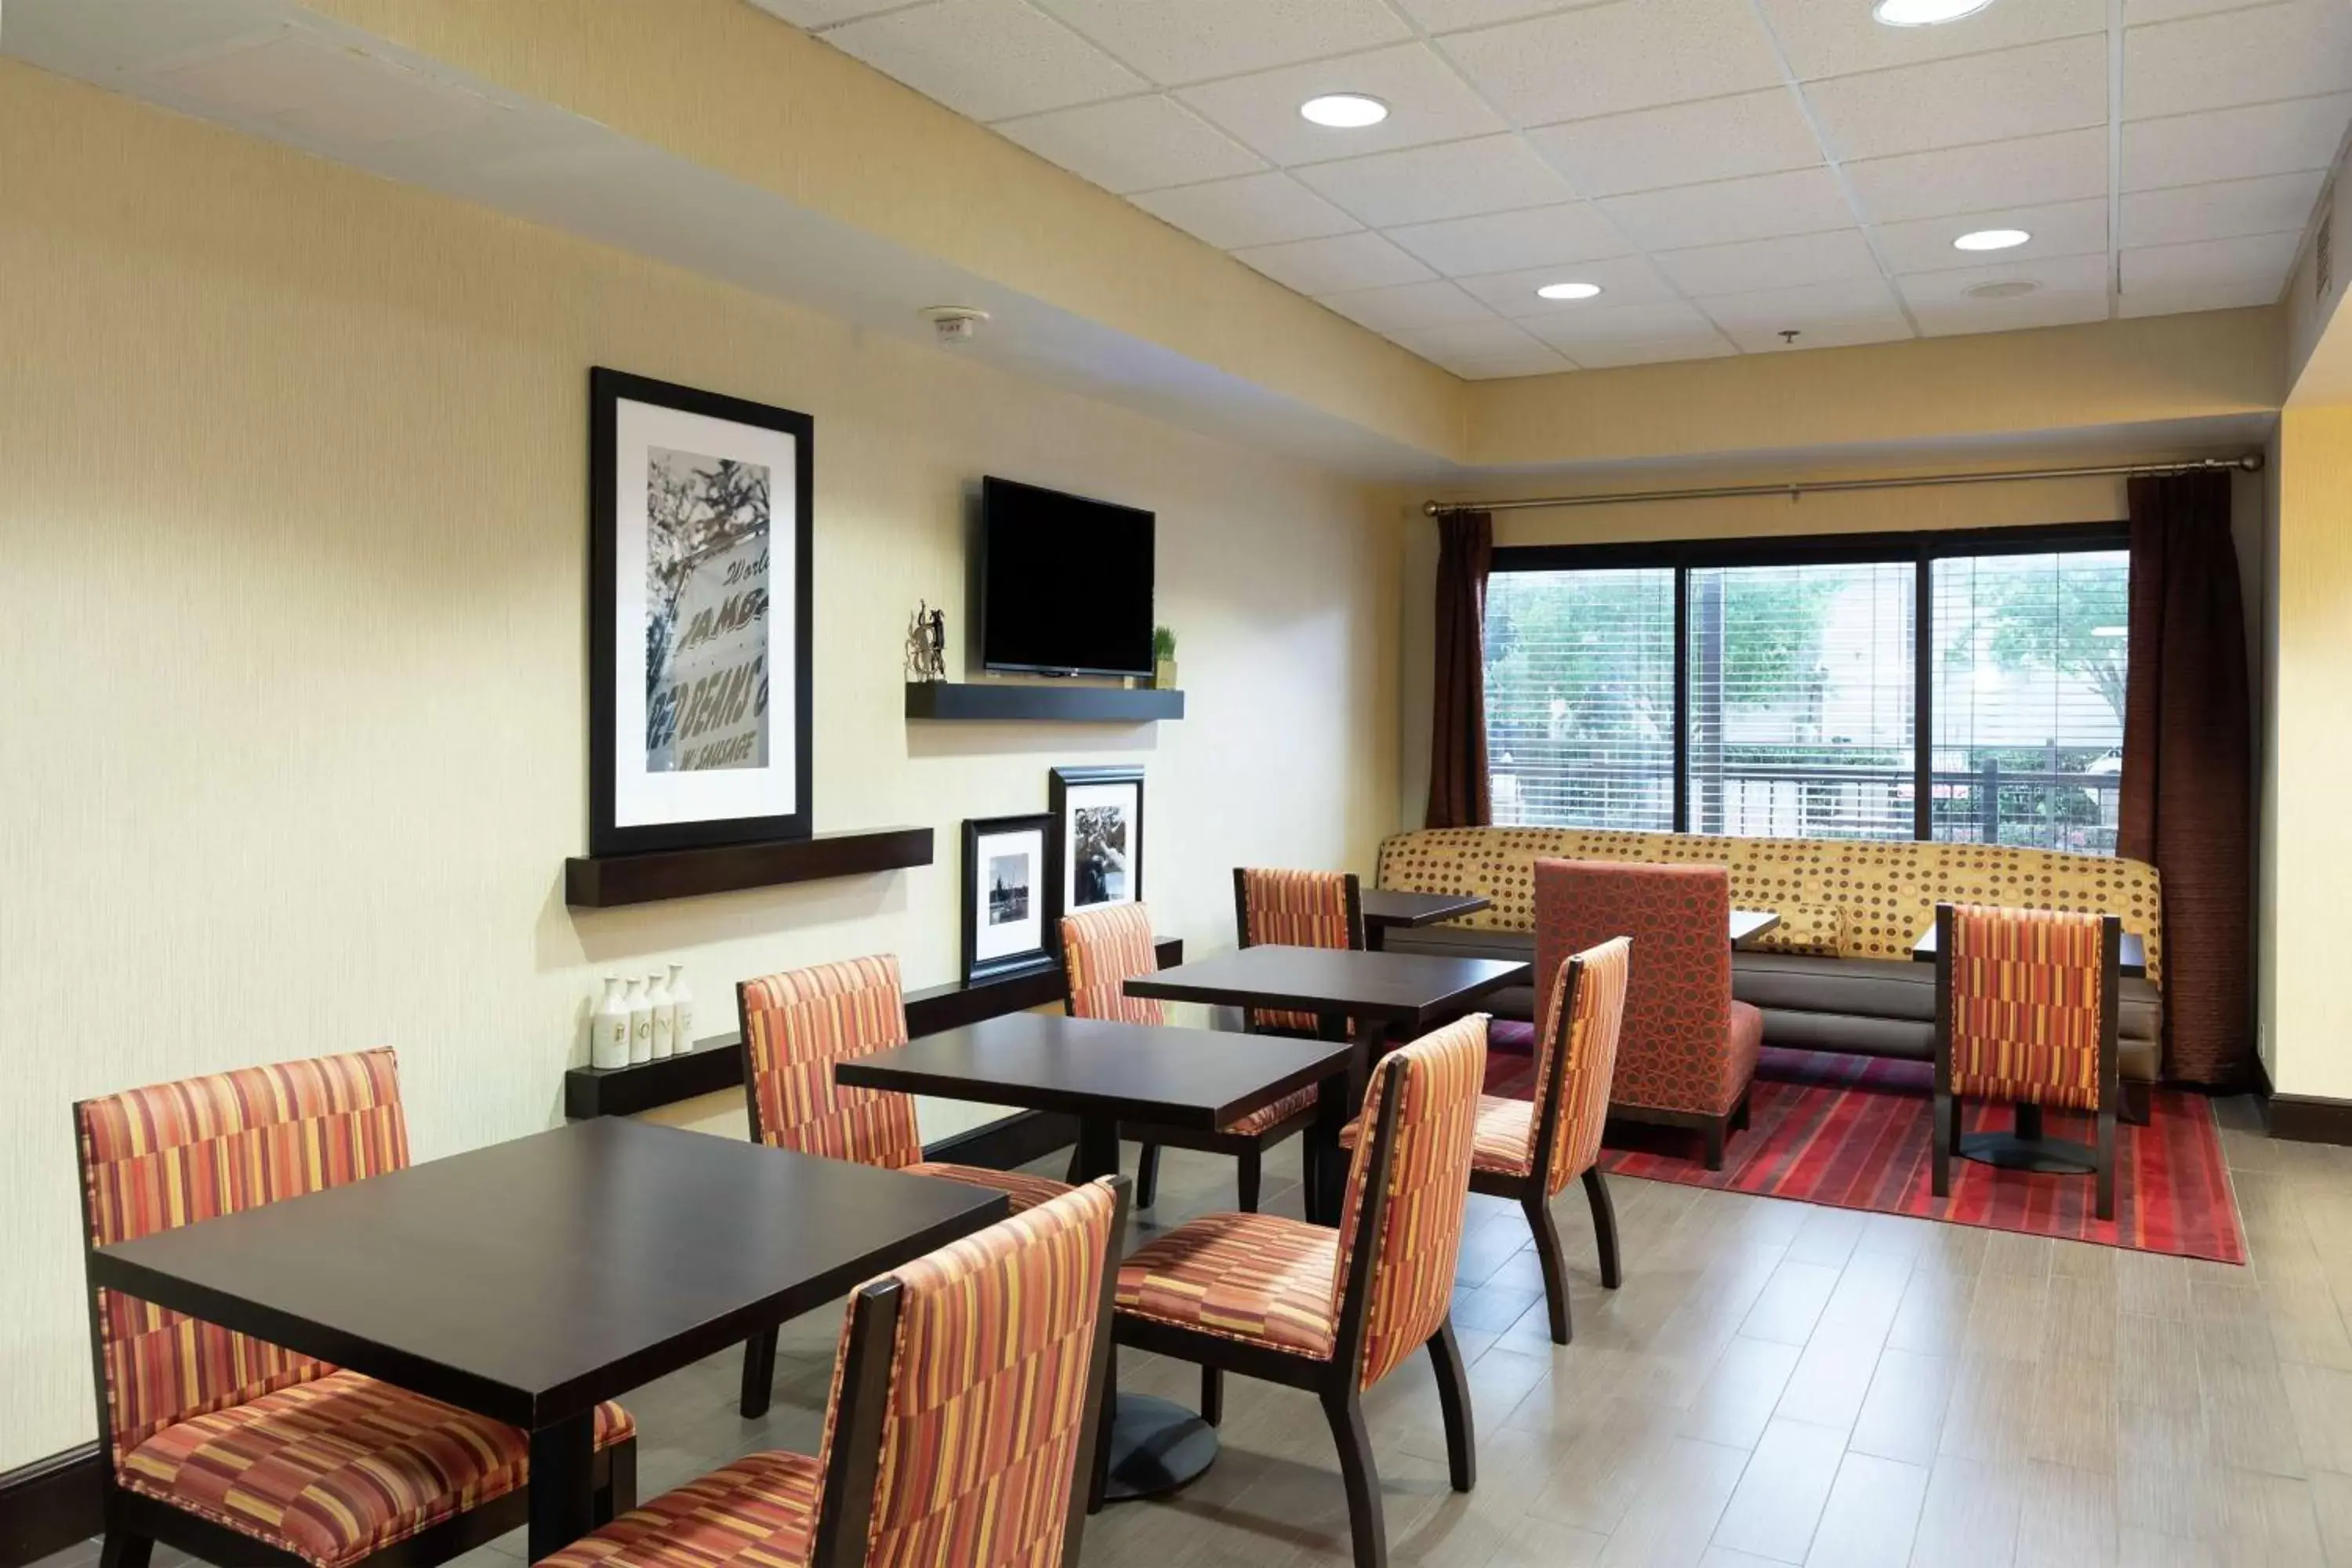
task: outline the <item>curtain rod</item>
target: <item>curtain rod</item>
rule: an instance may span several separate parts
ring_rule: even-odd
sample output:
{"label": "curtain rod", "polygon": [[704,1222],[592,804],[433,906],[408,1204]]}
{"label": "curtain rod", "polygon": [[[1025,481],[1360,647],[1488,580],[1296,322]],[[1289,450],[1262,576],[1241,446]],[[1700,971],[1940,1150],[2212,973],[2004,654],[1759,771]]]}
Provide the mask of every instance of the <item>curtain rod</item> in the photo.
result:
{"label": "curtain rod", "polygon": [[1647,502],[1785,495],[1793,501],[1805,494],[2093,477],[2163,476],[2220,471],[2260,472],[2265,460],[2258,451],[2232,458],[2209,458],[2169,463],[2105,465],[1866,479],[1834,479],[1446,503],[1426,500],[1422,510],[1429,518],[1463,510],[1499,511]]}

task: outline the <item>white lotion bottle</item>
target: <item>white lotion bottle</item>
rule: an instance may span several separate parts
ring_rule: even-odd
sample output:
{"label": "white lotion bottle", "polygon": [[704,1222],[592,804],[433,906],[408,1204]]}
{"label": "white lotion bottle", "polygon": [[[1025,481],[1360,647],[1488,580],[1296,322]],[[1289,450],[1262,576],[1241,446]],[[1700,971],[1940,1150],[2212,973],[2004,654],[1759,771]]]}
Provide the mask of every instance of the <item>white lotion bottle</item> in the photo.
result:
{"label": "white lotion bottle", "polygon": [[630,1028],[629,1013],[619,976],[606,976],[604,980],[604,994],[591,1016],[591,1066],[602,1070],[627,1066],[630,1057]]}
{"label": "white lotion bottle", "polygon": [[667,1058],[675,1052],[675,1016],[666,976],[658,973],[646,979],[646,994],[651,1015],[651,1055],[654,1059]]}
{"label": "white lotion bottle", "polygon": [[674,1014],[673,1037],[675,1052],[681,1055],[691,1051],[698,1043],[694,1029],[693,994],[686,980],[683,963],[671,963],[668,967],[667,985]]}
{"label": "white lotion bottle", "polygon": [[629,1013],[629,1061],[633,1066],[651,1060],[652,1031],[652,1010],[641,980],[633,978],[627,982],[626,1004]]}

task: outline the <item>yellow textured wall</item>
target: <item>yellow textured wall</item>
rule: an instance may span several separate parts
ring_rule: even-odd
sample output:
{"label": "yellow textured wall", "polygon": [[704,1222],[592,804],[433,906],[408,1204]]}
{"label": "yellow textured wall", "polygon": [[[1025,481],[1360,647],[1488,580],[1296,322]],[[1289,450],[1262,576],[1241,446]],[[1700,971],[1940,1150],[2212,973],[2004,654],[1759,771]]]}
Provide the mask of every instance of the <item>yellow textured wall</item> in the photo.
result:
{"label": "yellow textured wall", "polygon": [[[725,1019],[737,977],[815,959],[896,950],[913,985],[948,980],[956,961],[958,828],[963,816],[1045,809],[1049,765],[1134,759],[1148,769],[1146,889],[1160,927],[1205,948],[1230,942],[1230,867],[1244,858],[1364,868],[1394,814],[1395,527],[1358,484],[1223,444],[444,199],[386,184],[0,60],[0,657],[9,698],[0,746],[8,805],[0,851],[0,1469],[72,1446],[92,1431],[68,1105],[77,1096],[242,1063],[383,1042],[399,1047],[416,1153],[425,1159],[551,1125],[595,978],[683,957],[709,1025]],[[584,845],[585,371],[596,362],[790,406],[815,416],[815,805],[821,828],[928,823],[941,850],[931,868],[575,917],[561,902],[561,861]],[[1160,616],[1179,629],[1191,718],[1154,730],[907,725],[901,715],[900,637],[917,596],[962,606],[962,490],[994,471],[1158,510]]]}
{"label": "yellow textured wall", "polygon": [[2274,714],[2263,793],[2272,805],[2268,931],[2263,991],[2270,998],[2267,1049],[2274,1087],[2283,1093],[2352,1100],[2352,997],[2343,984],[2342,915],[2347,868],[2352,868],[2352,819],[2344,809],[2345,782],[2352,773],[2352,704],[2347,696],[2352,664],[2352,407],[2290,407],[2283,414],[2279,436]]}

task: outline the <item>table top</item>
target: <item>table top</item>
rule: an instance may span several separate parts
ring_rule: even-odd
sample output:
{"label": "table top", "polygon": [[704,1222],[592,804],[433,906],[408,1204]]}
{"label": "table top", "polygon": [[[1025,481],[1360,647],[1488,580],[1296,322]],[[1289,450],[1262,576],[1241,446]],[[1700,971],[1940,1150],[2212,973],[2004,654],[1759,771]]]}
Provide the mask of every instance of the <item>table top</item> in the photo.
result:
{"label": "table top", "polygon": [[1504,986],[1529,982],[1533,971],[1528,962],[1407,953],[1267,945],[1240,949],[1129,980],[1124,990],[1134,996],[1328,1014],[1418,1026],[1442,1013],[1461,1008]]}
{"label": "table top", "polygon": [[836,1063],[836,1080],[865,1087],[1164,1126],[1216,1130],[1266,1104],[1348,1069],[1352,1051],[1348,1043],[1139,1025],[1038,1014],[1015,1014],[925,1037],[910,1044]]}
{"label": "table top", "polygon": [[618,1118],[601,1118],[110,1247],[92,1254],[93,1280],[527,1428],[549,1425],[829,1300],[858,1283],[1003,1217],[1003,1194]]}
{"label": "table top", "polygon": [[[2145,978],[2147,974],[2147,959],[2144,938],[2126,931],[2120,937],[2119,973],[2124,977]],[[1938,957],[1937,930],[1931,925],[1914,945],[1911,955],[1915,961],[1932,963]]]}
{"label": "table top", "polygon": [[1781,923],[1781,918],[1777,912],[1735,910],[1730,912],[1729,927],[1730,942],[1734,947],[1773,930]]}
{"label": "table top", "polygon": [[1433,893],[1370,889],[1361,890],[1359,906],[1367,927],[1395,928],[1419,928],[1476,912],[1491,907],[1492,900],[1476,894]]}

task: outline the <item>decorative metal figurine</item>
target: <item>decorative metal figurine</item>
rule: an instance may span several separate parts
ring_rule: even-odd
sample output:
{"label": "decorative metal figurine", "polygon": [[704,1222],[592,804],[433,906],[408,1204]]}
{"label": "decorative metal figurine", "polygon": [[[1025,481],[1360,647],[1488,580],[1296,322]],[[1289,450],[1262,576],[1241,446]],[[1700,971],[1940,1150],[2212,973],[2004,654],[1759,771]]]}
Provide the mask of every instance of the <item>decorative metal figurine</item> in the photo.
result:
{"label": "decorative metal figurine", "polygon": [[930,607],[923,600],[910,619],[907,637],[905,657],[907,679],[911,683],[940,682],[945,680],[945,626],[943,611]]}

